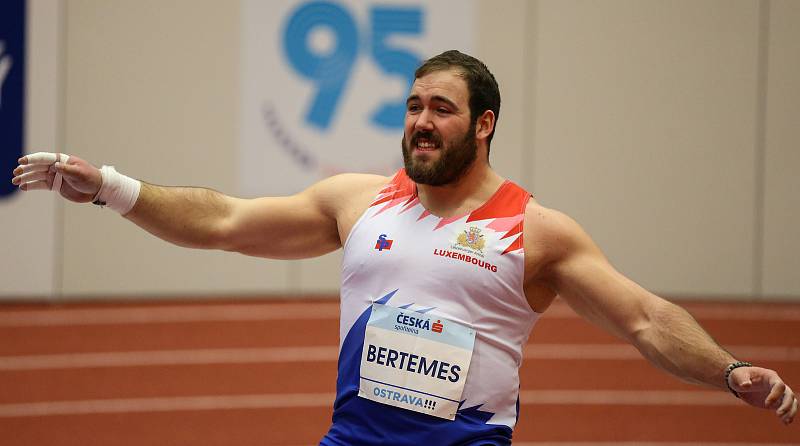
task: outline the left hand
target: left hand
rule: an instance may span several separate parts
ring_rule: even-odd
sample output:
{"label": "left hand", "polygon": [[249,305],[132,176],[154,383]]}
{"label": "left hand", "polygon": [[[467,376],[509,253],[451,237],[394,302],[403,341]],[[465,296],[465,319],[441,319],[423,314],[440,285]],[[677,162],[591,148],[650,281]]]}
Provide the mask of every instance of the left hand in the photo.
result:
{"label": "left hand", "polygon": [[798,410],[798,398],[789,386],[785,384],[775,371],[758,367],[741,367],[734,370],[729,377],[729,383],[732,389],[738,393],[742,400],[753,406],[766,409],[774,409],[776,414],[784,424],[788,425],[792,422]]}

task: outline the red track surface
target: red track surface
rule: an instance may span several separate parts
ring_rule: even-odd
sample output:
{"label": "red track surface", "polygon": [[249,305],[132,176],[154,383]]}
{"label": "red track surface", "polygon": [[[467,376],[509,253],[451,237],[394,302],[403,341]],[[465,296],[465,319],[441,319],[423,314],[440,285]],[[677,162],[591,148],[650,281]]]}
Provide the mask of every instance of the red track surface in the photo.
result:
{"label": "red track surface", "polygon": [[[0,445],[315,445],[329,426],[335,384],[338,304],[328,300],[284,301],[239,301],[151,304],[0,305]],[[563,305],[555,304],[535,327],[522,370],[521,417],[515,433],[515,444],[584,445],[641,444],[651,446],[685,444],[747,445],[800,444],[800,422],[785,428],[771,412],[750,409],[729,395],[683,384],[650,366],[631,348],[582,321]],[[795,389],[800,388],[800,304],[684,304],[718,341],[743,358],[778,370]]]}

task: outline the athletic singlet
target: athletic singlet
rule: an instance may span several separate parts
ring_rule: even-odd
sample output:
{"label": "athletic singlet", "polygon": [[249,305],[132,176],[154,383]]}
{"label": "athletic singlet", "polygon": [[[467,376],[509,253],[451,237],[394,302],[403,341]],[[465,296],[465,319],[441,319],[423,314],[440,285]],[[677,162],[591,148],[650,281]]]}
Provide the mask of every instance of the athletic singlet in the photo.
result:
{"label": "athletic singlet", "polygon": [[[340,337],[337,389],[331,428],[320,445],[509,445],[518,416],[519,374],[523,347],[539,315],[530,308],[523,291],[523,217],[530,194],[512,182],[506,180],[487,202],[469,214],[448,218],[439,218],[425,209],[420,202],[415,184],[401,168],[354,225],[345,243],[342,271]],[[470,363],[454,421],[386,404],[408,392],[401,386],[380,396],[388,401],[378,402],[359,396],[362,363],[368,355],[364,350],[365,335],[374,305],[386,305],[412,315],[397,318],[395,329],[418,330],[426,328],[420,322],[453,321],[475,331]],[[442,385],[454,376],[440,373]],[[397,372],[383,358],[388,372]],[[413,364],[417,373],[427,373],[417,364]],[[370,353],[375,360],[374,347]]]}

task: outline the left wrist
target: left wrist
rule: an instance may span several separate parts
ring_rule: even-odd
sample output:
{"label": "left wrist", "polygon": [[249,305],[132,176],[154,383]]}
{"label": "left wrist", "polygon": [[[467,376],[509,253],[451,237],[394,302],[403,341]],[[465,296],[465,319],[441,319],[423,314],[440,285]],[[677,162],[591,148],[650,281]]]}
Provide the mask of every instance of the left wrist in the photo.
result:
{"label": "left wrist", "polygon": [[733,371],[738,368],[745,367],[752,367],[751,363],[744,361],[736,361],[729,364],[725,369],[724,377],[725,383],[728,389],[732,394],[738,398],[742,397],[734,390],[730,383],[730,377]]}

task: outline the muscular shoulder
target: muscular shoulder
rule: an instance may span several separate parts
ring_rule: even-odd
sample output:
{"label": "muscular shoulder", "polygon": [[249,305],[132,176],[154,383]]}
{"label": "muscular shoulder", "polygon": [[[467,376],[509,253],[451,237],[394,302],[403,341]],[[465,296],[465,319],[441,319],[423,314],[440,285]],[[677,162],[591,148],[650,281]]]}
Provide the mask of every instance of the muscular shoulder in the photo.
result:
{"label": "muscular shoulder", "polygon": [[304,192],[312,195],[314,200],[324,213],[336,221],[340,240],[344,241],[355,223],[382,189],[390,182],[391,178],[385,176],[366,174],[341,174],[324,179]]}
{"label": "muscular shoulder", "polygon": [[548,208],[531,199],[526,209],[524,229],[524,248],[526,256],[526,279],[542,276],[547,273],[548,269],[571,256],[588,249],[594,250],[594,245],[590,238],[576,221],[564,213],[553,209]]}
{"label": "muscular shoulder", "polygon": [[377,175],[349,173],[332,176],[322,180],[303,192],[310,195],[332,215],[338,215],[344,212],[349,212],[364,205],[364,209],[383,187],[390,181],[389,177]]}

